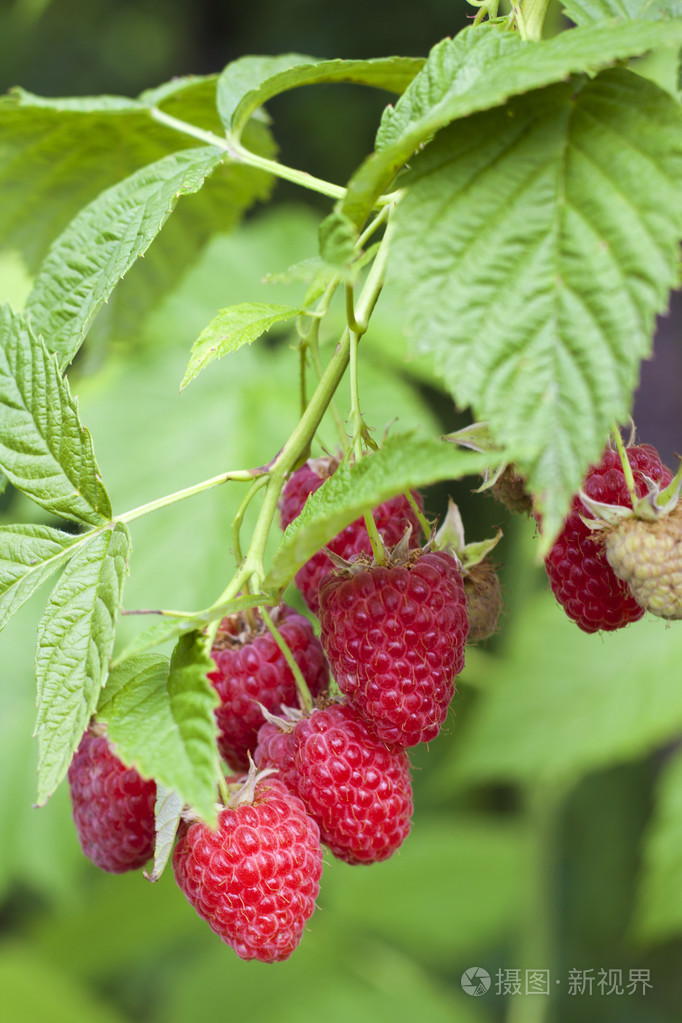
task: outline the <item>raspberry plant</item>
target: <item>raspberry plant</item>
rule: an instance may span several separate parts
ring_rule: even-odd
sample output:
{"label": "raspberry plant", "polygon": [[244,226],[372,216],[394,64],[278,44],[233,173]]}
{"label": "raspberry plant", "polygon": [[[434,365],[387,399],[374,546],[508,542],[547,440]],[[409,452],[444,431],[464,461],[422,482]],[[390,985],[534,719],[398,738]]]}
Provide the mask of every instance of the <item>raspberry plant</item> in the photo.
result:
{"label": "raspberry plant", "polygon": [[[679,98],[625,65],[650,50],[682,46],[682,5],[632,1],[625,14],[613,0],[574,0],[564,8],[575,24],[551,38],[541,37],[547,0],[525,0],[507,17],[486,0],[469,28],[437,44],[426,58],[318,61],[298,54],[237,59],[218,75],[176,79],[138,96],[47,99],[17,89],[0,101],[6,193],[0,208],[3,236],[38,268],[24,310],[0,309],[0,487],[37,505],[32,520],[0,526],[0,627],[58,572],[37,630],[38,803],[44,805],[62,781],[93,718],[125,765],[157,784],[156,878],[170,854],[182,806],[209,829],[223,818],[216,791],[223,787],[211,652],[225,617],[262,614],[280,605],[291,582],[345,531],[367,530],[356,547],[385,561],[380,510],[392,502],[409,521],[415,546],[428,542],[433,525],[415,490],[483,474],[498,481],[509,466],[542,523],[537,556],[548,556],[590,466],[598,463],[614,425],[628,420],[642,359],[650,354],[654,323],[677,282],[682,223],[682,117]],[[301,286],[297,304],[239,301],[217,311],[190,347],[181,392],[247,346],[267,344],[268,330],[288,328],[293,342],[286,357],[298,383],[300,415],[259,465],[242,459],[246,436],[209,438],[227,454],[221,472],[175,491],[148,496],[146,479],[135,507],[117,506],[75,399],[79,364],[105,362],[104,338],[135,331],[138,318],[170,287],[215,229],[234,228],[255,203],[267,201],[278,178],[326,196],[330,208],[319,229],[319,249],[279,277]],[[168,586],[159,586],[153,608],[126,608],[123,584],[137,566],[133,543],[137,521],[222,486],[241,490],[224,552],[224,585],[198,606],[177,609]],[[342,187],[276,161],[276,132],[264,110],[271,99],[297,87],[349,81],[394,94],[379,123],[373,150]],[[373,315],[387,290],[398,302],[411,356],[426,356],[456,405],[487,425],[485,444],[453,443],[428,427],[412,432],[380,420],[361,400],[371,369]],[[300,467],[323,456],[339,463],[277,534],[276,516]],[[255,396],[226,392],[215,400],[243,402],[242,433],[257,431],[278,386],[265,379]],[[155,614],[157,621],[124,644],[115,639],[121,610]],[[39,194],[51,194],[49,216],[30,224],[31,204]],[[280,351],[268,364],[271,375],[286,371]],[[340,304],[345,322],[336,337],[330,333]],[[487,775],[473,754],[467,770]],[[480,731],[497,727],[494,710]]]}

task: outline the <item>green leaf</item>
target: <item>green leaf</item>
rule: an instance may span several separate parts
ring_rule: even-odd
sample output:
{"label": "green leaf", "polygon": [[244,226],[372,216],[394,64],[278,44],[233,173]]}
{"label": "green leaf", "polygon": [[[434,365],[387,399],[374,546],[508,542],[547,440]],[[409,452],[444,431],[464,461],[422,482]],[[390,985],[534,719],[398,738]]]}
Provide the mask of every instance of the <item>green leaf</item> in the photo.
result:
{"label": "green leaf", "polygon": [[70,549],[78,538],[46,526],[20,524],[0,527],[0,630],[44,581],[48,579],[64,560],[70,556]]}
{"label": "green leaf", "polygon": [[506,108],[478,115],[445,130],[414,164],[413,184],[398,208],[388,273],[403,298],[408,331],[417,350],[431,354],[459,406],[470,406],[524,471],[544,518],[544,546],[548,547],[589,462],[599,457],[612,422],[627,420],[642,358],[649,353],[656,314],[666,308],[669,290],[677,282],[679,238],[682,232],[682,115],[678,104],[658,87],[625,70],[609,70],[592,79],[574,80],[510,102]]}
{"label": "green leaf", "polygon": [[682,658],[682,634],[649,617],[618,632],[589,636],[572,623],[547,592],[525,602],[501,656],[479,654],[462,676],[463,685],[475,684],[478,689],[475,706],[465,690],[458,704],[458,727],[462,727],[452,758],[441,770],[439,788],[492,781],[533,785],[539,777],[548,782],[571,783],[590,772],[646,755],[675,739],[682,728],[682,689],[679,685],[679,665]]}
{"label": "green leaf", "polygon": [[172,212],[180,196],[197,192],[225,158],[224,151],[211,147],[202,147],[173,154],[145,167],[106,191],[84,209],[53,244],[42,266],[26,305],[26,313],[35,332],[43,335],[51,351],[56,352],[62,369],[69,364],[79,349],[92,321],[119,281],[146,251]]}
{"label": "green leaf", "polygon": [[564,14],[578,25],[589,25],[613,19],[621,21],[637,20],[654,21],[668,21],[672,19],[682,17],[682,0],[569,0],[564,6]]}
{"label": "green leaf", "polygon": [[[143,94],[138,101],[114,97],[46,100],[20,90],[0,99],[0,235],[4,245],[21,251],[31,270],[37,270],[50,245],[87,204],[103,192],[145,166],[173,153],[197,146],[197,138],[154,120],[154,107],[192,126],[224,136],[215,105],[216,75],[205,79],[181,79]],[[98,340],[112,333],[129,338],[138,336],[140,320],[163,293],[176,283],[211,235],[232,229],[248,206],[268,196],[273,179],[262,171],[234,163],[222,163],[196,197],[181,202],[144,260],[140,260],[99,316],[96,328]],[[272,158],[275,148],[265,124],[250,123],[245,131],[245,144],[256,154]]]}
{"label": "green leaf", "polygon": [[151,119],[150,107],[155,104],[178,119],[193,120],[206,130],[222,130],[215,108],[215,80],[179,80],[133,100],[122,97],[42,98],[19,88],[0,98],[0,236],[7,247],[20,249],[32,271],[38,268],[51,241],[60,234],[81,208],[93,200],[98,194],[145,165],[173,152],[195,146],[197,141]]}
{"label": "green leaf", "polygon": [[438,131],[455,120],[502,104],[510,97],[563,80],[573,73],[583,71],[594,72],[619,60],[641,54],[652,48],[681,45],[682,39],[682,20],[663,24],[643,23],[576,28],[540,42],[523,42],[516,34],[500,32],[492,26],[466,28],[454,38],[444,40],[434,47],[423,69],[394,107],[386,109],[377,137],[377,151],[369,157],[352,177],[340,209],[350,219],[361,227],[379,197],[412,154]]}
{"label": "green leaf", "polygon": [[645,840],[642,868],[634,920],[636,936],[645,941],[666,941],[678,936],[682,931],[682,896],[680,892],[679,879],[682,868],[682,755],[679,751],[665,763],[658,780],[654,812]]}
{"label": "green leaf", "polygon": [[182,619],[167,617],[157,622],[134,639],[116,657],[115,665],[136,655],[152,649],[172,639],[176,639],[185,633],[203,629],[208,622],[219,616],[221,617],[233,614],[241,610],[274,603],[272,597],[245,594],[230,600],[209,612],[199,614],[195,617]]}
{"label": "green leaf", "polygon": [[55,357],[46,350],[41,340],[35,338],[23,318],[6,306],[1,306],[0,312],[0,464],[11,483],[49,512],[96,526],[111,518],[111,508],[108,496],[99,476],[90,435],[80,424],[76,405],[66,381],[61,375]]}
{"label": "green leaf", "polygon": [[245,57],[228,65],[221,74],[218,85],[218,110],[227,131],[237,138],[254,112],[270,99],[281,93],[300,86],[326,82],[351,82],[401,93],[407,86],[423,65],[423,59],[391,57],[368,60],[346,60],[318,61],[314,58],[292,53],[271,57]]}
{"label": "green leaf", "polygon": [[354,224],[336,208],[321,223],[319,233],[320,254],[325,261],[335,267],[346,267],[352,261],[356,254],[355,246],[358,240],[358,231]]}
{"label": "green leaf", "polygon": [[181,384],[181,390],[195,378],[199,372],[216,359],[236,351],[244,345],[251,344],[276,324],[287,321],[299,315],[300,309],[290,306],[261,303],[242,303],[221,310],[204,329],[192,346],[190,359]]}
{"label": "green leaf", "polygon": [[129,530],[119,522],[115,527],[95,534],[79,547],[53,591],[39,625],[36,667],[38,689],[36,731],[39,746],[38,769],[38,804],[44,804],[65,775],[74,752],[96,706],[101,688],[106,679],[114,637],[115,620],[119,608],[131,545]]}
{"label": "green leaf", "polygon": [[183,808],[183,799],[174,792],[157,783],[156,787],[155,818],[155,828],[156,832],[154,856],[154,864],[151,873],[144,875],[152,882],[159,880],[172,853],[174,841]]}
{"label": "green leaf", "polygon": [[106,723],[109,737],[123,762],[134,765],[145,777],[152,777],[191,806],[210,824],[215,823],[218,773],[217,732],[213,711],[219,699],[206,676],[213,663],[205,652],[203,639],[197,632],[180,638],[169,665],[167,659],[154,654],[144,654],[131,658],[113,669],[97,710],[97,719]]}
{"label": "green leaf", "polygon": [[453,480],[483,471],[494,456],[457,449],[445,442],[408,434],[395,434],[387,438],[382,448],[352,464],[345,460],[335,472],[315,493],[310,495],[301,514],[288,526],[264,584],[264,589],[275,591],[288,583],[302,564],[349,523],[396,494],[443,480]]}

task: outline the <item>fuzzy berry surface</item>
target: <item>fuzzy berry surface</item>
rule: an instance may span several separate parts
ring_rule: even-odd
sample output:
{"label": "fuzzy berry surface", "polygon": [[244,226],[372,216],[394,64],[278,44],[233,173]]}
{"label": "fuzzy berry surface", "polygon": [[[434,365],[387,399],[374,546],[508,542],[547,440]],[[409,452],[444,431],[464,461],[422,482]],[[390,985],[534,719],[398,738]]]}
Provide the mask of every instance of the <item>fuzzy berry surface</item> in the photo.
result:
{"label": "fuzzy berry surface", "polygon": [[253,801],[220,810],[218,829],[213,831],[201,822],[181,823],[173,856],[173,867],[177,884],[202,919],[243,959],[273,962],[287,959],[299,944],[305,926],[314,911],[322,870],[322,850],[317,826],[306,813],[301,801],[272,776],[257,782]]}
{"label": "fuzzy berry surface", "polygon": [[464,652],[469,628],[465,590],[455,558],[445,551],[414,553],[407,564],[390,567],[374,564],[366,568],[327,576],[320,589],[321,638],[332,672],[347,700],[361,713],[381,740],[387,743],[408,748],[435,738],[445,720],[455,689],[455,678],[464,668]]}
{"label": "fuzzy berry surface", "polygon": [[606,535],[605,546],[607,559],[618,577],[626,582],[633,596],[642,607],[656,616],[669,620],[682,620],[682,505],[678,504],[672,512],[652,521],[630,518],[624,520]]}
{"label": "fuzzy berry surface", "polygon": [[106,736],[95,734],[88,730],[83,736],[69,768],[68,775],[74,822],[83,852],[94,864],[106,871],[120,873],[142,868],[153,855],[155,838],[155,810],[156,787],[153,781],[144,780],[134,768],[127,768],[113,752]]}
{"label": "fuzzy berry surface", "polygon": [[[248,752],[255,749],[259,727],[264,723],[259,703],[274,713],[278,713],[282,705],[297,705],[297,691],[293,674],[274,638],[254,608],[253,613],[254,628],[250,626],[244,617],[235,615],[223,620],[211,653],[217,669],[208,675],[222,702],[215,712],[219,731],[218,745],[222,757],[234,770],[246,770],[248,766]],[[328,683],[328,667],[322,647],[310,621],[290,607],[284,605],[272,612],[275,623],[288,646],[313,696],[321,695]]]}
{"label": "fuzzy berry surface", "polygon": [[[317,490],[339,465],[335,459],[311,459],[292,474],[283,489],[279,504],[281,525],[284,530],[300,514],[309,495]],[[409,542],[411,548],[418,548],[421,527],[409,502],[404,495],[399,495],[379,505],[373,512],[378,531],[387,547],[392,547],[400,541],[409,525],[412,529]],[[334,566],[324,551],[319,551],[296,573],[295,582],[310,610],[317,615],[319,608],[319,587],[322,580]],[[360,554],[371,554],[371,545],[363,517],[349,524],[326,545],[329,549],[347,561]],[[423,499],[415,490],[412,495],[421,510],[423,510]]]}
{"label": "fuzzy berry surface", "polygon": [[269,723],[262,726],[255,761],[262,768],[269,766],[278,768],[283,782],[300,797],[308,812],[318,824],[322,841],[336,857],[352,864],[370,864],[388,859],[400,846],[410,832],[413,804],[409,761],[404,750],[388,747],[374,736],[354,709],[345,704],[332,704],[324,708],[314,710],[296,724],[291,732],[277,735],[277,726]]}
{"label": "fuzzy berry surface", "polygon": [[[608,562],[602,538],[589,529],[582,520],[581,515],[589,516],[577,495],[560,534],[544,560],[552,592],[569,617],[586,633],[616,630],[640,619],[645,611],[632,595],[625,582],[618,578]],[[616,451],[607,448],[599,464],[588,470],[582,489],[591,499],[611,505],[630,506],[630,498],[620,458]],[[644,444],[627,447],[626,452],[632,470],[637,495],[642,498],[647,492],[646,477],[664,487],[672,480],[672,473],[662,462],[655,447]]]}

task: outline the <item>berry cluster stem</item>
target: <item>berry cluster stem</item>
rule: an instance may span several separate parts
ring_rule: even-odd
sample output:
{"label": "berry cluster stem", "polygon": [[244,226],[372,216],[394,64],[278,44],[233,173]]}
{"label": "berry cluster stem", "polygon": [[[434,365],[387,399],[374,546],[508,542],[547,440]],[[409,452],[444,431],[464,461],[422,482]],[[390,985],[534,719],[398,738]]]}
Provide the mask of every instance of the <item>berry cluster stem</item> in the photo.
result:
{"label": "berry cluster stem", "polygon": [[296,661],[289,647],[266,608],[262,607],[260,613],[267,627],[282,653],[294,677],[302,709],[306,711],[311,711],[313,707],[313,702],[310,690]]}
{"label": "berry cluster stem", "polygon": [[617,425],[612,429],[612,434],[619,454],[632,507],[634,507],[638,500],[638,496],[636,491],[633,473],[620,431]]}

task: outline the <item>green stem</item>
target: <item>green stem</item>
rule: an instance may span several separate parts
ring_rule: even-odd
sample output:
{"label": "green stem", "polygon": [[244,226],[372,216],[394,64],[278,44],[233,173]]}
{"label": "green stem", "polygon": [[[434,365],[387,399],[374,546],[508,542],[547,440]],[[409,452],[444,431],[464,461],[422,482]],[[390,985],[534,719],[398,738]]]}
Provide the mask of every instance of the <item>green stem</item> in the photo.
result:
{"label": "green stem", "polygon": [[[314,436],[350,361],[351,336],[346,328],[313,394],[306,409],[293,432],[270,466],[265,495],[245,559],[217,603],[222,603],[236,595],[245,581],[250,581],[255,592],[260,592],[264,576],[264,553],[281,491],[287,476],[307,455]],[[358,302],[358,311],[362,320],[369,320],[382,288],[387,256],[388,230],[368,274]]]}
{"label": "green stem", "polygon": [[426,540],[430,538],[432,530],[432,525],[428,520],[420,508],[411,491],[407,490],[404,495],[413,511],[422,529],[423,534]]}
{"label": "green stem", "polygon": [[265,478],[268,470],[259,468],[255,469],[231,471],[217,475],[192,486],[165,496],[137,507],[114,517],[113,522],[130,522],[145,515],[198,494],[229,481],[251,482],[260,477]]}
{"label": "green stem", "polygon": [[637,493],[632,468],[630,464],[620,430],[617,424],[612,428],[612,433],[621,462],[632,507],[634,508],[639,499]]}
{"label": "green stem", "polygon": [[368,533],[373,556],[375,563],[381,565],[386,565],[386,552],[372,512],[368,512],[364,514],[365,525]]}
{"label": "green stem", "polygon": [[520,7],[520,12],[522,17],[521,24],[523,28],[522,38],[531,41],[540,41],[542,37],[542,31],[550,0],[522,0]]}
{"label": "green stem", "polygon": [[309,712],[313,709],[313,701],[310,691],[299,666],[295,660],[289,647],[270,615],[265,608],[261,608],[260,613],[263,619],[284,657],[294,677],[302,710]]}
{"label": "green stem", "polygon": [[246,164],[334,199],[341,199],[345,197],[346,189],[309,174],[257,155],[244,147],[238,141],[224,138],[168,114],[156,107],[151,107],[150,111],[151,117],[158,122],[174,130],[195,138],[207,144],[225,151],[234,162]]}
{"label": "green stem", "polygon": [[265,476],[255,480],[240,504],[232,523],[234,553],[237,564],[241,564],[243,557],[240,536],[241,527],[245,513],[249,505],[255,494],[266,481]]}
{"label": "green stem", "polygon": [[558,936],[555,915],[557,900],[557,826],[564,789],[553,785],[539,783],[526,793],[526,817],[531,843],[529,862],[529,889],[524,908],[519,964],[524,982],[527,970],[549,970],[550,995],[532,994],[509,997],[506,1023],[546,1023],[551,1017],[556,991],[557,948]]}

